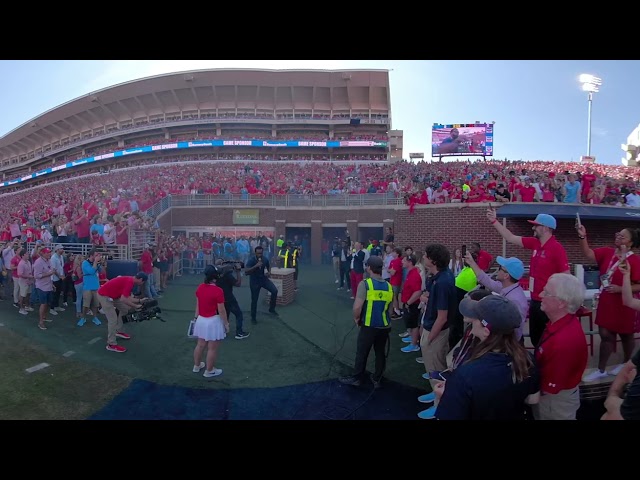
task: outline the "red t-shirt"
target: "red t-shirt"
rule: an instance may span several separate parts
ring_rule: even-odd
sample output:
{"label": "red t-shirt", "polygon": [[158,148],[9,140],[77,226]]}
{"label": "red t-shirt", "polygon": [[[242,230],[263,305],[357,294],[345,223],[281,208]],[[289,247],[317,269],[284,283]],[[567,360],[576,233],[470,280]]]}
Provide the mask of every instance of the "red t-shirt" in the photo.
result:
{"label": "red t-shirt", "polygon": [[521,186],[519,189],[520,194],[522,203],[523,202],[533,202],[536,193],[536,189],[532,186],[530,184],[527,188],[527,186]]}
{"label": "red t-shirt", "polygon": [[588,352],[586,338],[579,320],[573,314],[569,314],[555,322],[547,324],[535,353],[537,366],[540,372],[540,388],[542,392],[555,394],[562,390],[572,389],[577,387],[580,383],[588,361]]}
{"label": "red t-shirt", "polygon": [[409,271],[406,279],[402,288],[401,296],[401,300],[404,304],[408,301],[414,292],[422,290],[422,279],[418,269],[415,267]]}
{"label": "red t-shirt", "polygon": [[566,252],[553,235],[542,247],[540,241],[534,237],[522,237],[522,241],[523,247],[533,251],[530,263],[530,276],[533,280],[533,287],[531,290],[531,299],[537,301],[541,300],[540,294],[544,288],[550,276],[556,273],[562,273],[570,270]]}
{"label": "red t-shirt", "polygon": [[402,282],[402,258],[399,257],[392,259],[390,263],[389,268],[395,270],[395,274],[390,277],[389,281],[392,286],[401,286]]}
{"label": "red t-shirt", "polygon": [[211,317],[218,314],[218,305],[224,303],[224,294],[221,288],[214,284],[206,284],[204,283],[199,285],[195,294],[198,300],[198,312],[200,316],[207,317]]}
{"label": "red t-shirt", "polygon": [[130,276],[119,276],[111,280],[99,287],[98,294],[102,296],[111,298],[115,300],[123,296],[128,297],[130,296],[134,286],[134,277]]}
{"label": "red t-shirt", "polygon": [[487,252],[483,250],[479,250],[478,255],[478,259],[477,264],[482,271],[486,271],[491,265],[493,262],[493,256]]}
{"label": "red t-shirt", "polygon": [[141,268],[144,273],[151,274],[153,273],[153,259],[150,252],[148,250],[144,250],[142,254],[141,259]]}

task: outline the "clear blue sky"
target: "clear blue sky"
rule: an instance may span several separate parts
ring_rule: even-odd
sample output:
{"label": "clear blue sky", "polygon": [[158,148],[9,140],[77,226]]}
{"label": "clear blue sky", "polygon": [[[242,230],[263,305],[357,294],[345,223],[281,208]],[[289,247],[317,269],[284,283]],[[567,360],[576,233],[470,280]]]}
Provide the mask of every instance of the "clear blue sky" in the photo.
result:
{"label": "clear blue sky", "polygon": [[577,78],[582,72],[602,77],[604,84],[594,100],[592,150],[599,163],[619,164],[623,154],[620,145],[640,122],[640,114],[633,107],[639,104],[640,90],[636,87],[640,72],[640,61],[408,61],[386,60],[350,61],[343,60],[259,61],[206,61],[0,61],[0,134],[4,134],[43,112],[84,94],[122,82],[156,74],[204,68],[262,68],[309,69],[321,67],[326,69],[373,68],[390,69],[393,128],[403,130],[405,159],[412,152],[430,153],[430,131],[433,123],[466,123],[495,121],[494,157],[501,159],[577,160],[586,153],[587,109],[587,94],[581,91]]}

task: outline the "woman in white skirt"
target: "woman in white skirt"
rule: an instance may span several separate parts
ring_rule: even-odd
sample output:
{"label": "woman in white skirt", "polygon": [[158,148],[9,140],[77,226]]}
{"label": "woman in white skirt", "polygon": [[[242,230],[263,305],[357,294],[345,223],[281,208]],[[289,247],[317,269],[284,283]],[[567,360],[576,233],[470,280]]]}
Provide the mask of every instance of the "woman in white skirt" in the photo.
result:
{"label": "woman in white skirt", "polygon": [[[215,368],[219,341],[224,339],[229,331],[229,323],[224,304],[224,297],[223,290],[214,283],[218,273],[215,266],[209,265],[204,269],[205,280],[196,290],[196,298],[194,335],[198,338],[197,344],[194,350],[194,363],[193,372],[197,373],[206,366],[203,376],[207,378],[214,377],[222,374],[222,369]],[[207,348],[206,363],[201,361],[206,346]]]}

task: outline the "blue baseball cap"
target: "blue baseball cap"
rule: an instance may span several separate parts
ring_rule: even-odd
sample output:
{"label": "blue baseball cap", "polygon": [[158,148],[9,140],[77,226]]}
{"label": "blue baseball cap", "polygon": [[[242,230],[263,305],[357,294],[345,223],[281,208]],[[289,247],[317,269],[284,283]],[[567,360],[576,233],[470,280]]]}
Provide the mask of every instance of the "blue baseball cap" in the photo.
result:
{"label": "blue baseball cap", "polygon": [[520,280],[524,274],[524,267],[523,262],[519,259],[514,257],[506,258],[498,256],[496,260],[498,264],[502,267],[508,272],[510,276],[517,280]]}
{"label": "blue baseball cap", "polygon": [[556,220],[553,216],[546,214],[538,214],[534,220],[528,220],[528,222],[534,225],[538,225],[545,226],[552,229],[556,230],[557,224]]}

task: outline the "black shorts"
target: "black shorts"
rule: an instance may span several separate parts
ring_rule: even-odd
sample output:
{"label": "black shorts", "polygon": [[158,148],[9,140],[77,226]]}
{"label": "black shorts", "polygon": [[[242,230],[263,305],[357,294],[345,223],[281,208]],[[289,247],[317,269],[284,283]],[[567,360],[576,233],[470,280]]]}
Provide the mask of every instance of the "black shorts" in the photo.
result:
{"label": "black shorts", "polygon": [[419,327],[420,316],[419,303],[415,303],[404,308],[403,315],[403,319],[405,323],[406,328],[411,329]]}

